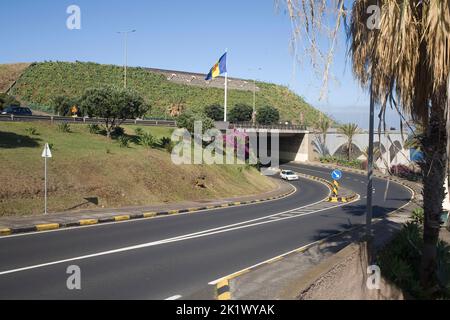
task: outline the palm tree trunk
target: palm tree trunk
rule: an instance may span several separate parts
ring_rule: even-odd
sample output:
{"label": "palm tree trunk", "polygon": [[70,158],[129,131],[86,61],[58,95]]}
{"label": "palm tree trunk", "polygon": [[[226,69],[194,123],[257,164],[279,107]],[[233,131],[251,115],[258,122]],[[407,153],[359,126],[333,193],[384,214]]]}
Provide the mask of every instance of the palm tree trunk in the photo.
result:
{"label": "palm tree trunk", "polygon": [[437,101],[433,101],[433,105],[431,111],[428,130],[422,140],[425,158],[421,165],[423,174],[424,218],[424,245],[422,254],[421,269],[421,285],[431,293],[437,282],[436,274],[437,264],[437,243],[439,238],[440,222],[440,215],[442,211],[442,205],[445,194],[444,182],[446,171],[446,146],[447,142],[446,138],[445,117],[442,105]]}

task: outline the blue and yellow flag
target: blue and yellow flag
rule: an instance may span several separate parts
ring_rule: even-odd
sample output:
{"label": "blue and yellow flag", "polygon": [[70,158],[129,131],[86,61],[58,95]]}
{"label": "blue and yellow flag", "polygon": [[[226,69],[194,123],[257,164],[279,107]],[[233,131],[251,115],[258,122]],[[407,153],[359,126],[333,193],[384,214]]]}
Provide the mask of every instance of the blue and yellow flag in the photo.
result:
{"label": "blue and yellow flag", "polygon": [[225,53],[213,67],[212,67],[205,80],[210,80],[215,78],[221,75],[222,74],[227,72],[227,53]]}

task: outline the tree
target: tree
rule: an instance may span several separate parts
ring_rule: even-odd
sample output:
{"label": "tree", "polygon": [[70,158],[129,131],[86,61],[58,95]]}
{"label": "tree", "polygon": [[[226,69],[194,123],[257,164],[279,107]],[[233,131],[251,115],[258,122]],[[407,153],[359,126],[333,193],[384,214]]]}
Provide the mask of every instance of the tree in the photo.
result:
{"label": "tree", "polygon": [[[343,0],[337,0],[334,12],[335,21],[331,30],[328,53],[324,52],[318,47],[319,37],[326,21],[333,21],[330,17],[330,9],[323,1],[285,0],[293,25],[296,43],[302,35],[308,38],[308,44],[304,50],[313,54],[312,58],[323,57],[324,71],[324,83],[327,82],[329,72],[342,19],[351,20],[347,31],[354,74],[365,89],[369,91],[373,102],[381,106],[382,116],[389,104],[404,116],[408,116],[423,126],[424,132],[420,139],[424,156],[421,166],[423,174],[424,225],[421,270],[421,285],[431,294],[435,293],[439,283],[437,276],[437,245],[439,237],[440,214],[445,193],[444,178],[448,164],[448,156],[447,145],[450,132],[445,128],[450,106],[450,98],[448,94],[450,83],[450,51],[449,40],[450,8],[448,1],[434,0],[429,1],[417,0],[355,0],[351,2]],[[368,13],[370,5],[378,5],[382,15],[379,19]],[[351,12],[345,9],[351,5]]]}
{"label": "tree", "polygon": [[179,128],[183,128],[187,129],[190,134],[192,135],[194,134],[195,124],[196,121],[200,121],[202,124],[202,134],[206,132],[208,130],[214,128],[215,125],[214,120],[208,117],[202,113],[186,112],[185,112],[177,118],[177,125]]}
{"label": "tree", "polygon": [[51,104],[53,108],[55,114],[57,114],[61,116],[71,116],[73,115],[72,110],[73,107],[77,107],[77,115],[80,116],[82,115],[81,111],[79,107],[79,102],[74,98],[70,98],[64,95],[60,95],[53,98]]}
{"label": "tree", "polygon": [[246,122],[251,120],[252,118],[253,109],[251,106],[244,104],[236,104],[230,111],[228,115],[228,120],[235,123],[238,122]]}
{"label": "tree", "polygon": [[256,118],[257,122],[262,125],[269,125],[277,123],[280,119],[280,115],[279,111],[275,108],[271,106],[263,106],[258,110]]}
{"label": "tree", "polygon": [[319,133],[320,134],[315,136],[315,141],[313,141],[314,145],[315,145],[315,149],[319,154],[320,155],[324,157],[329,155],[329,151],[326,145],[326,140],[328,131],[331,127],[331,123],[328,118],[324,118],[323,118],[322,114],[321,117],[319,121],[315,123],[315,128]]}
{"label": "tree", "polygon": [[5,108],[11,106],[18,106],[22,105],[20,103],[16,98],[5,93],[0,93],[0,111],[1,111]]}
{"label": "tree", "polygon": [[105,119],[105,127],[108,138],[111,138],[111,133],[127,119],[134,119],[142,116],[149,111],[149,106],[144,102],[143,98],[133,91],[128,89],[120,89],[112,87],[103,87],[101,88],[87,89],[81,99],[81,106],[82,112],[90,117],[97,117]]}
{"label": "tree", "polygon": [[218,104],[212,104],[214,105],[207,106],[204,108],[204,112],[206,116],[216,121],[223,121],[224,119],[224,107]]}
{"label": "tree", "polygon": [[358,131],[358,126],[359,125],[351,123],[353,124],[346,124],[342,125],[339,129],[339,132],[347,137],[347,145],[346,150],[348,155],[347,157],[349,162],[351,160],[352,150],[353,140],[354,136]]}

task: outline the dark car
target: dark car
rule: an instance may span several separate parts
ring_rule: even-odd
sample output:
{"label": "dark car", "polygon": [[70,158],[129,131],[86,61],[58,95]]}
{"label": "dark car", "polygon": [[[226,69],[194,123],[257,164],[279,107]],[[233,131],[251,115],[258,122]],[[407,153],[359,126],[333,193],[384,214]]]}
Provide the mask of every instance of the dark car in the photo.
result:
{"label": "dark car", "polygon": [[25,107],[14,106],[10,106],[3,110],[2,115],[9,115],[26,116],[30,116],[32,115],[32,111],[29,108]]}

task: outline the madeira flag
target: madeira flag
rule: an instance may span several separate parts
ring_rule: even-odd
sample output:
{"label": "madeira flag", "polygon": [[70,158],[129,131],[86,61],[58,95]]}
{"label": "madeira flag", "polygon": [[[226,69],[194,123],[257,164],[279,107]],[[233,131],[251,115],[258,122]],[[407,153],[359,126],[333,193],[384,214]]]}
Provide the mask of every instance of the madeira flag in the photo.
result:
{"label": "madeira flag", "polygon": [[227,53],[225,53],[213,67],[212,67],[205,80],[207,81],[215,78],[222,74],[227,72]]}

